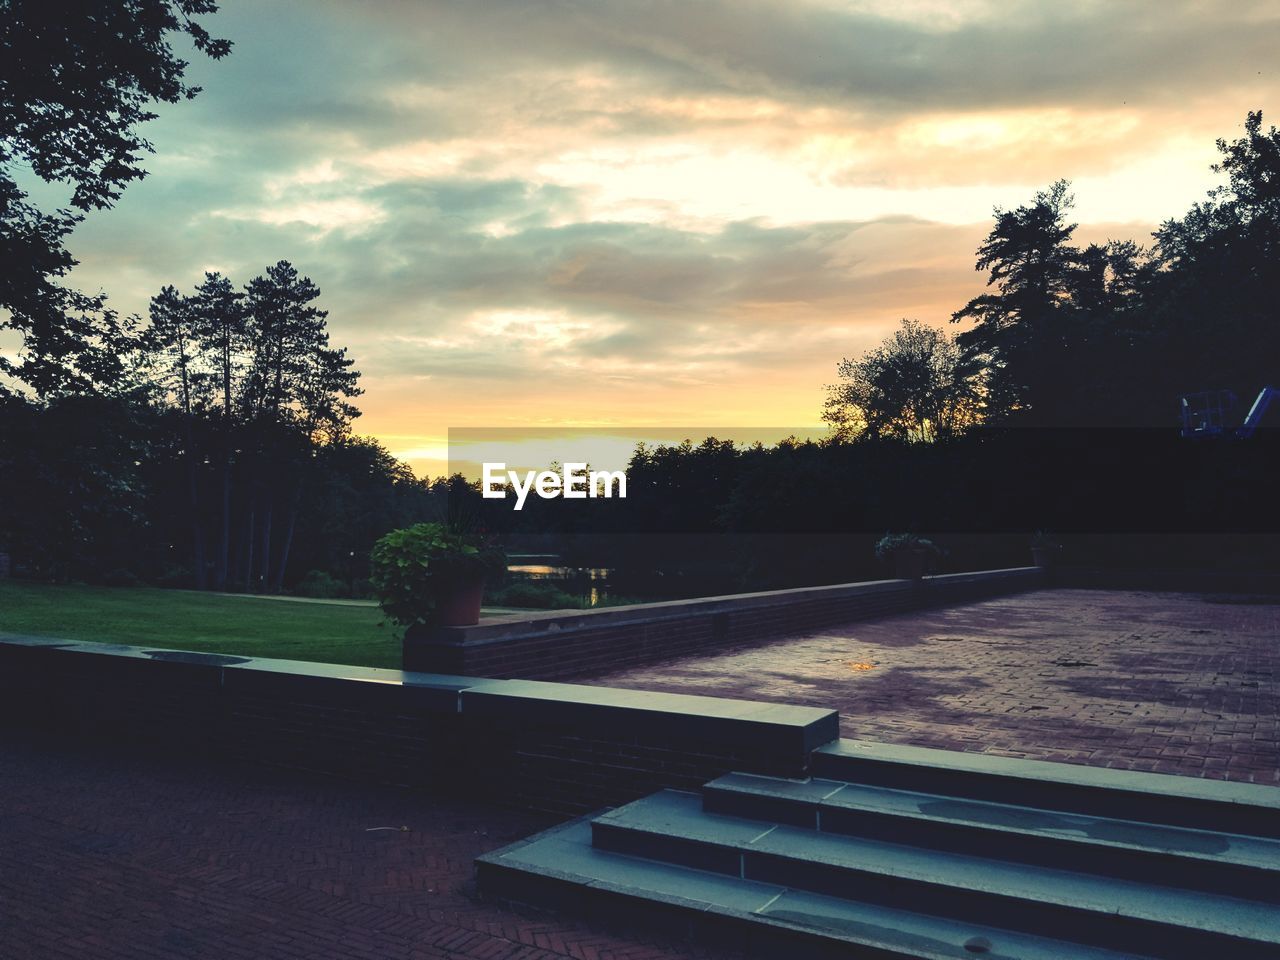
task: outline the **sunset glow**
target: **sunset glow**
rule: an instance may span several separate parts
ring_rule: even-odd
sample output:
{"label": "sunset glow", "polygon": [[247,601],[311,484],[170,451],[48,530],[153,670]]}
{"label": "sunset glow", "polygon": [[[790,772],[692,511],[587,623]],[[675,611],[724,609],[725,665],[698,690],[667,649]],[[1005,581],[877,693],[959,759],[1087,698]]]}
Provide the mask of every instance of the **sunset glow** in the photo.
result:
{"label": "sunset glow", "polygon": [[165,282],[190,288],[213,263],[241,283],[282,257],[320,285],[335,342],[349,348],[364,376],[358,432],[378,437],[422,474],[440,472],[449,427],[819,423],[823,391],[841,357],[860,353],[907,316],[937,326],[984,286],[972,260],[995,206],[1015,206],[1060,176],[1073,180],[1080,239],[1149,239],[1162,219],[1180,215],[1216,183],[1214,139],[1237,136],[1247,109],[1279,112],[1274,61],[1280,30],[1273,4],[1228,3],[1151,5],[823,2],[368,4],[349,2],[259,4],[227,0],[217,26],[237,45],[224,64],[194,59],[190,71],[205,93],[148,125],[158,152],[115,210],[91,216],[74,235],[78,286],[105,290],[120,312],[139,312]]}

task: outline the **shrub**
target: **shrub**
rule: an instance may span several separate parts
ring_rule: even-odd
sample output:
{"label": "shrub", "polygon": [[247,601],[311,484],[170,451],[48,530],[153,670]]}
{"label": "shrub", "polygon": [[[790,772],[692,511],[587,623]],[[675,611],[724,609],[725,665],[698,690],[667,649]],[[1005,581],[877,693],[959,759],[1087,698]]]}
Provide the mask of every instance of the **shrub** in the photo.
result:
{"label": "shrub", "polygon": [[348,589],[346,584],[325,571],[317,570],[310,570],[297,584],[294,589],[295,594],[305,597],[314,598],[338,598],[347,596]]}
{"label": "shrub", "polygon": [[500,590],[492,592],[488,598],[488,602],[500,606],[536,609],[575,609],[584,607],[582,599],[566,592],[549,583],[534,581],[522,581],[511,584]]}
{"label": "shrub", "polygon": [[371,581],[374,592],[383,609],[391,619],[402,625],[428,624],[432,621],[438,596],[443,591],[490,576],[498,577],[505,568],[505,557],[499,549],[487,544],[479,537],[445,524],[435,523],[420,523],[385,534],[376,544],[371,553]]}
{"label": "shrub", "polygon": [[942,550],[932,541],[911,533],[901,533],[897,534],[887,533],[877,543],[875,547],[875,555],[877,559],[883,561],[891,558],[899,552],[916,551],[927,553],[931,558],[939,558],[942,554]]}

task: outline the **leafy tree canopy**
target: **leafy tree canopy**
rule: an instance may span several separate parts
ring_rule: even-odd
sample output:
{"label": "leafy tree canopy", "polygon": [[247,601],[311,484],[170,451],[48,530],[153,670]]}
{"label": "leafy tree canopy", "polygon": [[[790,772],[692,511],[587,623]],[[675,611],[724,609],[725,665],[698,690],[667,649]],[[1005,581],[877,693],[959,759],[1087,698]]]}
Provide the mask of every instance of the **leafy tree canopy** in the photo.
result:
{"label": "leafy tree canopy", "polygon": [[[213,0],[68,0],[59,4],[29,0],[0,0],[0,264],[0,326],[16,329],[23,336],[23,361],[16,365],[0,359],[0,374],[24,381],[43,396],[86,390],[118,379],[122,371],[115,360],[127,332],[100,296],[90,297],[68,289],[59,282],[76,263],[63,242],[85,211],[111,206],[128,184],[146,175],[140,160],[152,147],[137,128],[155,115],[149,107],[157,102],[176,102],[196,96],[199,88],[183,83],[187,63],[170,46],[176,35],[188,37],[196,49],[217,60],[230,52],[230,41],[213,38],[196,18],[217,11]],[[16,171],[21,165],[46,182],[68,184],[72,191],[67,209],[40,210],[18,185]]]}
{"label": "leafy tree canopy", "polygon": [[195,18],[218,10],[214,0],[73,0],[59,4],[33,0],[5,0],[0,5],[0,162],[23,159],[42,180],[73,184],[72,207],[83,210],[110,206],[129,182],[145,177],[139,159],[152,147],[137,131],[138,124],[154,118],[150,104],[193,98],[200,90],[182,82],[187,63],[175,54],[170,41],[175,33],[189,36],[197,49],[217,60],[230,52],[231,42],[211,37]]}
{"label": "leafy tree canopy", "polygon": [[974,370],[965,363],[954,338],[944,331],[905,319],[900,329],[859,359],[843,359],[837,367],[839,382],[829,386],[824,418],[835,427],[841,438],[864,435],[871,438],[890,437],[911,440],[929,440],[953,435],[978,420],[980,393]]}

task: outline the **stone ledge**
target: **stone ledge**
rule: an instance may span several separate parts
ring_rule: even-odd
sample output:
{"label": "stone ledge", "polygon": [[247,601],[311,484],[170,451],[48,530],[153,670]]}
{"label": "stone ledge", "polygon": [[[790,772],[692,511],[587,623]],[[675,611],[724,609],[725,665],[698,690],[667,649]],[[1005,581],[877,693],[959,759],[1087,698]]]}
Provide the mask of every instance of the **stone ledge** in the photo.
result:
{"label": "stone ledge", "polygon": [[928,576],[919,581],[893,579],[797,588],[637,604],[583,611],[575,610],[532,611],[527,614],[504,615],[484,620],[475,626],[437,628],[431,631],[431,643],[451,645],[477,645],[542,634],[566,632],[591,628],[623,626],[721,613],[754,611],[762,608],[787,607],[810,602],[905,593],[914,590],[924,593],[949,586],[1022,578],[1040,572],[1035,566]]}
{"label": "stone ledge", "polygon": [[495,618],[470,627],[450,627],[411,632],[404,640],[404,665],[410,669],[494,677],[560,680],[600,673],[603,665],[631,666],[720,649],[740,643],[765,641],[787,634],[873,616],[881,616],[986,595],[1032,588],[1044,584],[1044,572],[1034,566],[933,576],[916,581],[898,579],[801,588],[653,603],[586,611],[551,611]]}
{"label": "stone ledge", "polygon": [[871,741],[836,739],[818,748],[816,752],[836,763],[844,759],[908,766],[932,771],[945,771],[1062,787],[1067,786],[1145,794],[1150,797],[1200,800],[1265,810],[1280,818],[1280,790],[1269,785],[1092,766]]}
{"label": "stone ledge", "polygon": [[[138,738],[180,738],[187,732],[230,753],[253,752],[257,741],[291,744],[316,765],[331,742],[337,774],[357,772],[347,750],[364,737],[370,753],[392,750],[407,737],[435,744],[443,763],[458,763],[468,768],[499,767],[518,754],[526,775],[559,782],[565,763],[581,764],[604,782],[619,777],[617,743],[636,756],[626,762],[625,777],[662,783],[687,768],[729,769],[729,757],[747,757],[737,765],[785,776],[802,774],[811,750],[838,737],[838,714],[833,710],[741,700],[519,680],[501,680],[262,658],[242,657],[0,634],[0,710],[10,722],[60,725],[87,734],[125,726]],[[404,770],[406,783],[423,774],[421,770]]]}
{"label": "stone ledge", "polygon": [[639,731],[649,740],[714,742],[735,749],[754,748],[771,755],[807,755],[811,750],[838,737],[838,713],[829,709],[733,699],[522,680],[482,681],[461,691],[461,711],[464,717],[582,728],[583,736],[616,735]]}

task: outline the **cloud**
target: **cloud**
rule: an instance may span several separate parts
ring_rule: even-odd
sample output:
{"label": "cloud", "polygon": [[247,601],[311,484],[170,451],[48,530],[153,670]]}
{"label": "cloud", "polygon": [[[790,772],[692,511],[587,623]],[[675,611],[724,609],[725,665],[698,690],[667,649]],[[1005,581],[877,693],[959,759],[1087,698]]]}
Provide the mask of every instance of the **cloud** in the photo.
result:
{"label": "cloud", "polygon": [[1276,102],[1273,52],[1280,40],[1280,19],[1271,3],[1076,4],[861,0],[648,2],[613,0],[418,0],[265,4],[227,0],[210,25],[237,44],[223,63],[191,57],[200,98],[163,108],[146,132],[157,146],[149,177],[75,231],[78,284],[107,290],[117,308],[140,312],[161,284],[194,285],[205,269],[220,269],[242,283],[281,257],[320,284],[336,342],[350,347],[365,375],[364,429],[408,436],[436,435],[445,424],[494,417],[658,418],[814,420],[834,361],[873,344],[904,316],[940,324],[983,285],[971,264],[994,205],[1014,206],[1058,176],[1075,180],[1083,236],[1123,221],[1122,237],[1136,237],[1204,195],[1216,136],[1232,136],[1247,110]]}
{"label": "cloud", "polygon": [[[1265,50],[1277,38],[1274,8],[1265,3],[1170,1],[1156,17],[1145,5],[1092,2],[1068,5],[1041,3],[971,4],[967,13],[945,19],[936,14],[902,17],[899,4],[770,3],[765,0],[707,0],[694,4],[672,0],[639,4],[624,0],[508,0],[477,5],[455,0],[358,5],[365,23],[374,18],[424,55],[401,65],[445,81],[468,75],[472,63],[504,77],[551,63],[566,67],[602,66],[642,76],[652,85],[684,93],[746,92],[797,97],[807,101],[981,106],[1095,96],[1109,100],[1121,79],[1138,92],[1166,97],[1169,84],[1183,89],[1205,75],[1215,80],[1241,75],[1249,53]],[[330,12],[347,18],[352,7],[329,4]]]}
{"label": "cloud", "polygon": [[303,6],[229,4],[219,20],[239,43],[233,58],[218,64],[196,62],[206,95],[168,111],[206,150],[230,143],[253,148],[255,163],[277,165],[321,151],[394,177],[407,174],[528,178],[532,169],[581,184],[610,169],[637,179],[652,168],[655,201],[699,171],[679,160],[738,153],[738,160],[770,158],[822,185],[892,186],[1034,183],[1104,171],[1173,142],[1192,140],[1209,153],[1213,137],[1276,89],[1270,52],[1280,40],[1280,17],[1265,3],[1163,4],[1158,17],[1141,4],[969,4],[960,15],[940,16],[936,4],[916,5],[915,15],[902,17],[894,5],[705,0],[701,3],[529,0],[477,4],[434,0],[410,3],[332,3]]}

